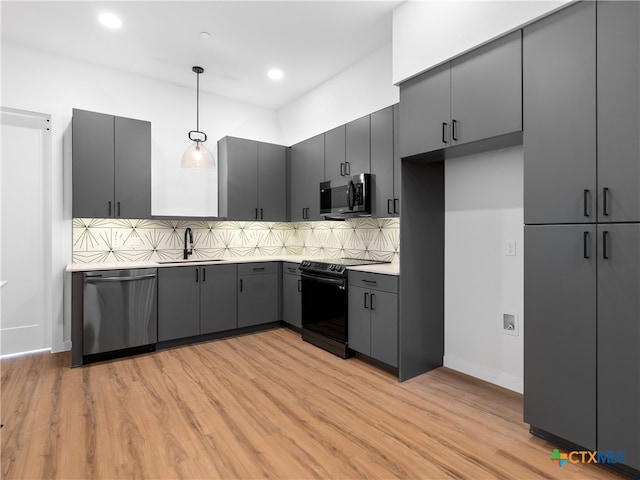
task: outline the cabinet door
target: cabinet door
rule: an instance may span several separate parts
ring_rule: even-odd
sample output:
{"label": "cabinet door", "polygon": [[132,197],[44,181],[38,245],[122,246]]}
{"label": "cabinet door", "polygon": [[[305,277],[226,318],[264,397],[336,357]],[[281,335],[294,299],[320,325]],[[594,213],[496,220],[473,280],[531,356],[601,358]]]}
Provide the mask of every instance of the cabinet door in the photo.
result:
{"label": "cabinet door", "polygon": [[258,143],[258,192],[259,220],[275,222],[276,221],[282,222],[286,221],[286,148],[279,145],[264,143]]}
{"label": "cabinet door", "polygon": [[638,270],[640,263],[640,224],[613,224],[598,226],[599,255],[598,266],[598,415],[598,436],[597,449],[601,452],[611,451],[616,453],[623,450],[625,465],[640,470],[640,295],[640,276]]}
{"label": "cabinet door", "polygon": [[524,216],[526,224],[557,223],[595,223],[596,150],[595,2],[580,2],[535,23],[524,29],[523,45],[524,185]]}
{"label": "cabinet door", "polygon": [[451,106],[452,144],[462,144],[522,130],[522,70],[521,31],[516,31],[457,59],[451,61]]}
{"label": "cabinet door", "polygon": [[395,104],[393,107],[393,133],[394,155],[394,202],[393,209],[394,215],[400,215],[401,187],[401,160],[399,146],[399,104]]}
{"label": "cabinet door", "polygon": [[640,221],[640,58],[637,51],[640,44],[640,3],[623,1],[596,2],[598,31],[597,40],[598,76],[597,84],[598,132],[598,190],[600,195],[598,205],[600,222],[613,222]]}
{"label": "cabinet door", "polygon": [[291,150],[291,221],[316,220],[321,220],[319,204],[320,190],[320,184],[324,177],[324,135],[320,134],[293,146]]}
{"label": "cabinet door", "polygon": [[349,286],[348,295],[348,344],[349,348],[366,355],[371,355],[371,334],[370,311],[370,290],[354,286]]}
{"label": "cabinet door", "polygon": [[113,217],[115,212],[114,195],[114,116],[74,109],[72,123],[72,182],[73,188],[72,213],[73,217],[91,217],[102,218]]}
{"label": "cabinet door", "polygon": [[122,218],[147,219],[151,217],[151,122],[119,117],[115,117],[114,121],[115,141],[115,216]]}
{"label": "cabinet door", "polygon": [[524,325],[524,420],[531,425],[588,449],[596,449],[596,256],[596,233],[594,225],[548,225],[544,226],[525,226],[524,279],[525,284],[524,299],[525,320]]}
{"label": "cabinet door", "polygon": [[237,328],[237,265],[226,265],[204,266],[200,269],[201,273],[200,315],[200,333],[204,334],[229,330]]}
{"label": "cabinet door", "polygon": [[400,84],[400,154],[402,158],[444,148],[450,145],[450,69],[448,63],[431,71]]}
{"label": "cabinet door", "polygon": [[232,220],[257,220],[258,214],[258,143],[254,141],[232,137],[226,137],[227,144],[228,172],[227,183],[228,206],[227,219]]}
{"label": "cabinet door", "polygon": [[200,313],[199,308],[200,286],[200,273],[198,267],[167,267],[158,269],[158,341],[162,341],[183,338],[198,335],[200,331]]}
{"label": "cabinet door", "polygon": [[373,176],[373,215],[378,218],[393,216],[394,184],[394,116],[393,107],[389,107],[371,114],[371,172]]}
{"label": "cabinet door", "polygon": [[289,324],[300,328],[302,327],[301,318],[301,283],[300,275],[284,273],[283,276],[283,321]]}
{"label": "cabinet door", "polygon": [[345,135],[346,129],[344,124],[326,132],[324,136],[325,148],[324,175],[324,181],[329,181],[336,180],[346,175],[346,139]]}
{"label": "cabinet door", "polygon": [[274,322],[278,320],[278,274],[264,274],[262,275],[248,275],[239,277],[240,285],[238,299],[238,328]]}
{"label": "cabinet door", "polygon": [[394,367],[398,367],[398,298],[397,294],[373,290],[372,289],[370,301],[371,323],[371,357],[372,357]]}
{"label": "cabinet door", "polygon": [[346,124],[345,140],[346,146],[346,175],[356,175],[362,173],[370,173],[370,143],[371,139],[370,126],[370,116],[367,115]]}

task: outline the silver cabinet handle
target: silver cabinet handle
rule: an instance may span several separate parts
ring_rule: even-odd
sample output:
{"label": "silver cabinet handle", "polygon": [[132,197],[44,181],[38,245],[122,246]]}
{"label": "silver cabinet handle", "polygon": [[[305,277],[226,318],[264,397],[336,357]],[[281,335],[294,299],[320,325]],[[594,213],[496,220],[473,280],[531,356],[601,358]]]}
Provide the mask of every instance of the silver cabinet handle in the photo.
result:
{"label": "silver cabinet handle", "polygon": [[98,276],[90,277],[86,277],[85,281],[93,283],[102,282],[112,282],[133,281],[147,279],[156,277],[156,274],[146,274],[148,275],[132,276],[110,277],[102,277]]}

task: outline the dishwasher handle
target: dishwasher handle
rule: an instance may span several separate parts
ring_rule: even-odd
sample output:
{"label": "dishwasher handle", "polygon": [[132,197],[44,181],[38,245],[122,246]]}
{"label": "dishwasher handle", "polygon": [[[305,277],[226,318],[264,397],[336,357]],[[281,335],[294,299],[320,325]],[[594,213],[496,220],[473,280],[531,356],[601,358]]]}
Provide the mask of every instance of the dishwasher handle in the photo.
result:
{"label": "dishwasher handle", "polygon": [[148,274],[144,275],[124,276],[109,277],[93,276],[86,277],[85,280],[87,282],[97,283],[98,282],[114,282],[133,281],[146,279],[150,278],[154,278],[158,275],[154,274]]}

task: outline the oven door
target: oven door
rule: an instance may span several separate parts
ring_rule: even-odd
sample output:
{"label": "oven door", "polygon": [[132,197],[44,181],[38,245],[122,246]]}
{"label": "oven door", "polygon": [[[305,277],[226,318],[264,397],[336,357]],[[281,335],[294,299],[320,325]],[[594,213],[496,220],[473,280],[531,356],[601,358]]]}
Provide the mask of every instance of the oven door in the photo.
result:
{"label": "oven door", "polygon": [[316,334],[346,344],[347,340],[347,278],[332,278],[303,272],[301,276],[302,284],[302,328]]}

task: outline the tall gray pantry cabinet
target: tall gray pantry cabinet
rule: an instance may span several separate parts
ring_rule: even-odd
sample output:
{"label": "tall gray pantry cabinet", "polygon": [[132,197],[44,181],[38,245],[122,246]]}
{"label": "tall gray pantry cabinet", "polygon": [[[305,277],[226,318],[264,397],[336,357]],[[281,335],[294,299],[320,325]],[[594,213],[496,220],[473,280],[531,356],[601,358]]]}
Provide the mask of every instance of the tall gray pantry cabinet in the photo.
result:
{"label": "tall gray pantry cabinet", "polygon": [[109,218],[138,218],[143,219],[151,217],[151,126],[150,122],[76,109],[73,109],[72,128],[72,180],[73,188],[72,217]]}
{"label": "tall gray pantry cabinet", "polygon": [[525,236],[525,421],[531,425],[533,433],[573,445],[616,455],[624,451],[624,468],[640,469],[640,152],[638,136],[640,129],[640,4],[636,2],[580,2],[525,28],[523,40],[525,193],[524,198]]}

